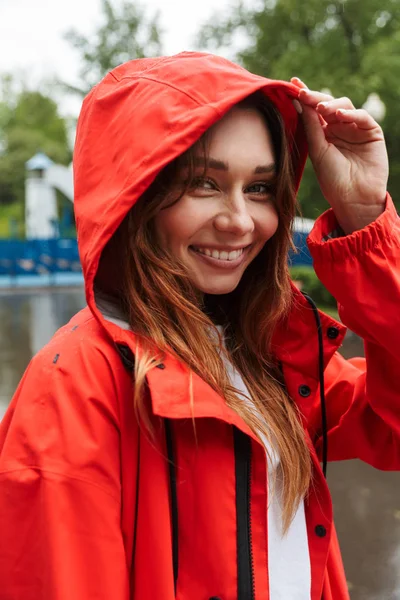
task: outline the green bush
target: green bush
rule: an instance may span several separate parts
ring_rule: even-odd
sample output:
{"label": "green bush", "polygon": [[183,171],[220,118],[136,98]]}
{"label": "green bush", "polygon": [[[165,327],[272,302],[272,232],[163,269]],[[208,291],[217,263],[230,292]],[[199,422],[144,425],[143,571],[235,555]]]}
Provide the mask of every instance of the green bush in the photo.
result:
{"label": "green bush", "polygon": [[312,267],[306,266],[294,266],[290,268],[291,278],[300,284],[300,289],[311,297],[319,307],[336,307],[336,301],[330,293],[319,280]]}
{"label": "green bush", "polygon": [[0,204],[0,238],[7,238],[11,237],[24,238],[25,234],[24,213],[24,206],[19,202],[15,202],[10,204]]}

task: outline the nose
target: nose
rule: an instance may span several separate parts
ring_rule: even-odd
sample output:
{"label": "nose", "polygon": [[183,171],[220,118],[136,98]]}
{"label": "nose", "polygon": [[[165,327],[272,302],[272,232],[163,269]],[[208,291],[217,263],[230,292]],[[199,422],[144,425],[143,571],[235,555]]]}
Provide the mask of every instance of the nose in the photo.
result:
{"label": "nose", "polygon": [[231,196],[228,201],[225,202],[223,207],[214,219],[214,225],[217,231],[231,233],[237,236],[242,236],[254,232],[254,222],[245,199],[242,194],[236,194],[235,196]]}

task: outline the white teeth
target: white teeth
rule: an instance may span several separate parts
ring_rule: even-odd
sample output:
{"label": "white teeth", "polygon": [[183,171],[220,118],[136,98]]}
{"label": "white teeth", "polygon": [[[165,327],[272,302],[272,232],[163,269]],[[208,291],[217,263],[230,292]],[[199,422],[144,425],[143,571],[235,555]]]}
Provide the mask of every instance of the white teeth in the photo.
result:
{"label": "white teeth", "polygon": [[224,251],[213,250],[205,248],[193,247],[195,251],[220,260],[224,260],[233,261],[238,259],[244,251],[244,249],[235,250],[230,252]]}

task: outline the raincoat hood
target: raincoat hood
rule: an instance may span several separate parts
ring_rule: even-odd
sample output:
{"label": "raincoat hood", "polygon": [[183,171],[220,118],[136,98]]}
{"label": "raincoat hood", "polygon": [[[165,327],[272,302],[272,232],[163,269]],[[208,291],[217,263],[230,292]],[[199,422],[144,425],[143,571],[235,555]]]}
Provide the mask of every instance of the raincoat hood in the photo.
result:
{"label": "raincoat hood", "polygon": [[100,318],[94,300],[93,284],[103,249],[128,212],[165,166],[193,145],[209,127],[217,121],[237,103],[258,90],[263,90],[282,114],[293,153],[297,187],[300,181],[306,157],[306,143],[302,125],[291,99],[297,98],[298,90],[293,84],[257,76],[223,58],[203,53],[185,52],[175,56],[133,60],[112,70],[85,98],[78,124],[74,160],[75,209],[80,255],[84,273],[87,302],[95,316]]}

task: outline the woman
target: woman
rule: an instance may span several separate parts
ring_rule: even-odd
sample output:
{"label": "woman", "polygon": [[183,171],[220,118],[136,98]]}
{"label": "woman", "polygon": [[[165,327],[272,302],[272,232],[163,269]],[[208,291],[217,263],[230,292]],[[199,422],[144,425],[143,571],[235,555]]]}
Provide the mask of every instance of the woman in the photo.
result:
{"label": "woman", "polygon": [[[75,154],[75,207],[88,306],[71,320],[30,363],[2,424],[0,440],[0,514],[2,537],[0,583],[3,599],[228,600],[344,600],[348,595],[334,528],[330,495],[319,461],[359,458],[383,470],[400,468],[400,396],[397,385],[400,284],[400,230],[396,211],[386,191],[388,164],[382,130],[364,110],[356,110],[350,101],[310,91],[296,78],[289,83],[260,78],[221,58],[205,54],[185,53],[172,57],[132,61],[113,70],[86,98],[79,121]],[[323,193],[331,207],[316,223],[308,241],[318,276],[337,298],[343,321],[365,339],[367,360],[345,361],[337,352],[346,328],[320,312],[290,284],[287,267],[290,231],[307,146]]]}

